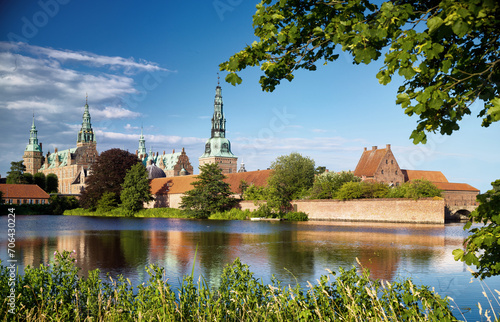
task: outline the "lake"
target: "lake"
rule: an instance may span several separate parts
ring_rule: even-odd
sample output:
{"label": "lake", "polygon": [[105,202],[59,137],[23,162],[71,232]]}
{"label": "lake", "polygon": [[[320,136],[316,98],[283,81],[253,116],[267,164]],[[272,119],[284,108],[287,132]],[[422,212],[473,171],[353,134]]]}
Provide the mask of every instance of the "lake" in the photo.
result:
{"label": "lake", "polygon": [[[469,322],[479,320],[477,303],[481,302],[483,308],[489,307],[480,282],[472,277],[463,263],[454,261],[452,251],[461,247],[467,233],[463,231],[463,224],[432,225],[428,224],[402,224],[346,222],[273,222],[194,220],[153,218],[109,218],[58,216],[20,216],[16,217],[16,257],[20,271],[27,265],[37,266],[52,259],[54,251],[76,250],[77,264],[85,275],[87,271],[100,268],[103,278],[108,271],[114,278],[121,273],[136,285],[145,281],[148,277],[144,267],[152,263],[164,266],[170,284],[175,288],[179,286],[183,275],[189,275],[194,265],[196,276],[202,275],[213,287],[217,285],[224,267],[238,257],[249,266],[254,275],[269,284],[272,273],[286,285],[299,283],[306,288],[307,281],[314,283],[320,276],[327,274],[326,269],[338,272],[338,267],[350,268],[358,265],[356,259],[371,272],[371,277],[391,281],[411,277],[414,283],[432,286],[441,296],[450,296],[455,300],[454,313],[456,317],[462,319],[459,308]],[[5,231],[0,236],[1,253],[0,258],[5,265],[7,259],[7,216],[2,216],[1,221]],[[500,276],[486,279],[487,287],[500,290]],[[495,310],[500,313],[500,307],[495,304]]]}

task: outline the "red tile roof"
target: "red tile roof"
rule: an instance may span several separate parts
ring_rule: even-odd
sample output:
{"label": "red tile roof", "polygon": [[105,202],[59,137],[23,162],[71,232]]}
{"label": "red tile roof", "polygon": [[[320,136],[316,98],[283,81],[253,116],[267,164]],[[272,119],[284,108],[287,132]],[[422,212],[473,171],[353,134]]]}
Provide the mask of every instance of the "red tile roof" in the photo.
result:
{"label": "red tile roof", "polygon": [[354,171],[354,175],[360,177],[365,176],[370,177],[374,176],[377,169],[384,158],[384,157],[388,151],[386,147],[385,149],[365,150],[363,153]]}
{"label": "red tile roof", "polygon": [[433,171],[413,170],[409,170],[403,169],[401,170],[404,176],[405,180],[405,182],[417,179],[422,179],[430,181],[435,183],[438,182],[448,182],[447,178],[446,178],[442,172],[438,171]]}
{"label": "red tile roof", "polygon": [[[180,194],[193,189],[193,185],[191,183],[197,180],[197,175],[191,175],[189,176],[181,176],[162,178],[158,178],[151,180],[150,184],[151,188],[151,194],[156,195],[165,194],[168,185],[169,188],[168,192],[172,194]],[[267,180],[273,170],[261,170],[259,171],[242,172],[240,173],[226,174],[226,178],[224,181],[230,184],[231,190],[234,193],[239,193],[239,187],[241,180],[245,180],[249,185],[253,184],[257,186],[263,186],[267,185]]]}
{"label": "red tile roof", "polygon": [[468,191],[479,192],[479,190],[473,187],[468,184],[463,183],[459,183],[439,182],[433,182],[437,187],[438,188],[445,191]]}
{"label": "red tile roof", "polygon": [[32,184],[0,184],[0,191],[2,191],[2,198],[5,199],[49,199],[50,196],[42,189],[38,185]]}

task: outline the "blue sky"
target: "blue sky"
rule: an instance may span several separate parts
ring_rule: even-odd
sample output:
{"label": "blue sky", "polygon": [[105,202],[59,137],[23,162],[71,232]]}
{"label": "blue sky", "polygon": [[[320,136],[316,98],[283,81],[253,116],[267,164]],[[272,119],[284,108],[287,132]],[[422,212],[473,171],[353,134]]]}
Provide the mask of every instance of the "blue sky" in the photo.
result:
{"label": "blue sky", "polygon": [[[208,137],[219,64],[254,40],[252,18],[257,1],[221,0],[192,2],[182,1],[121,1],[117,4],[108,1],[43,0],[1,2],[0,11],[0,174],[5,177],[12,161],[21,160],[27,141],[34,111],[39,141],[43,143],[43,153],[74,147],[87,94],[99,152],[116,147],[136,152],[141,124],[144,128],[147,148],[157,152],[185,149],[195,170]],[[391,145],[401,168],[442,171],[449,181],[469,183],[482,191],[489,189],[491,181],[500,177],[499,150],[500,124],[494,124],[486,129],[480,127],[480,121],[475,116],[483,104],[477,101],[472,107],[473,115],[462,122],[460,131],[450,136],[432,135],[426,145],[413,145],[409,137],[418,119],[407,117],[395,103],[396,91],[400,83],[398,79],[386,86],[381,86],[375,76],[381,64],[355,66],[343,52],[338,61],[321,67],[315,72],[299,71],[291,83],[285,81],[272,93],[262,92],[258,83],[261,72],[257,67],[242,72],[243,84],[234,87],[224,82],[225,73],[221,73],[221,85],[227,124],[227,137],[231,140],[233,153],[245,162],[247,170],[266,169],[277,156],[297,152],[334,171],[354,169],[364,147]]]}

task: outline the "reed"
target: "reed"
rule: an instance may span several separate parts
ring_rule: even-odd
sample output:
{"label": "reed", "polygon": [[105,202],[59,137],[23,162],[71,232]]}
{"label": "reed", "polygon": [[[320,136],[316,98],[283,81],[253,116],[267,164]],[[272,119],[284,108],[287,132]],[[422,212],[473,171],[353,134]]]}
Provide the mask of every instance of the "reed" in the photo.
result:
{"label": "reed", "polygon": [[[66,252],[54,254],[54,260],[37,268],[26,267],[24,274],[16,274],[16,307],[15,314],[8,313],[7,300],[2,305],[0,313],[4,321],[148,321],[314,321],[457,321],[452,313],[449,302],[425,286],[416,286],[409,280],[391,283],[371,280],[367,271],[360,273],[354,268],[350,270],[339,269],[338,273],[331,272],[321,277],[316,284],[308,283],[307,287],[284,285],[274,277],[269,285],[258,280],[245,264],[238,259],[224,269],[219,286],[210,288],[201,276],[195,284],[193,274],[185,276],[179,289],[174,291],[169,284],[163,268],[153,265],[146,267],[149,277],[148,281],[134,288],[131,281],[121,275],[116,279],[101,280],[98,270],[92,270],[87,277],[79,277],[73,253]],[[3,264],[0,268],[0,291],[2,298],[7,299],[9,271]]]}

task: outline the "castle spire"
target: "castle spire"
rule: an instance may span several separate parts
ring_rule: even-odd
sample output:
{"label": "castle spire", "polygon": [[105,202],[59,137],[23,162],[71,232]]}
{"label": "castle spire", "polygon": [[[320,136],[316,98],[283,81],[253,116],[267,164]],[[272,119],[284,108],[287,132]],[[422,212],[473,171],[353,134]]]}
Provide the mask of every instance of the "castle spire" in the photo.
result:
{"label": "castle spire", "polygon": [[91,121],[91,117],[89,111],[88,100],[88,96],[86,93],[86,103],[84,107],[84,111],[83,115],[82,126],[78,134],[77,141],[77,146],[87,143],[91,143],[95,142],[95,136],[92,128]]}
{"label": "castle spire", "polygon": [[143,128],[141,124],[141,134],[139,140],[139,146],[138,153],[139,157],[144,158],[147,154],[145,143],[145,139],[143,133]]}
{"label": "castle spire", "polygon": [[33,112],[32,126],[30,132],[30,136],[28,145],[26,147],[25,151],[40,152],[42,152],[41,148],[38,142],[36,126],[35,125],[35,117]]}
{"label": "castle spire", "polygon": [[212,119],[211,138],[219,137],[224,138],[225,136],[225,129],[226,121],[223,110],[223,104],[221,92],[221,88],[219,82],[216,88],[216,93],[214,101],[214,113]]}

